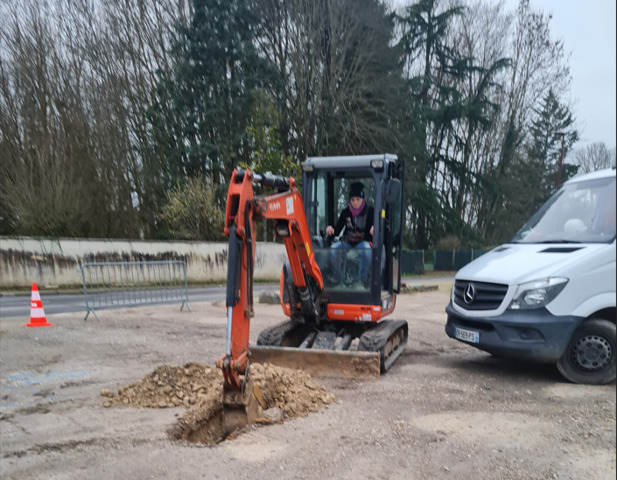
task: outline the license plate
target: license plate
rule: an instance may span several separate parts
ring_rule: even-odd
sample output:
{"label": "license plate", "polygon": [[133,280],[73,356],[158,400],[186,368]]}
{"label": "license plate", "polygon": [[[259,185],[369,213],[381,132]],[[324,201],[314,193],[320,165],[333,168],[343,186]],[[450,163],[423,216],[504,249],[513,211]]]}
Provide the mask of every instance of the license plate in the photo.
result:
{"label": "license plate", "polygon": [[472,343],[479,343],[479,332],[471,331],[458,328],[455,328],[455,336],[457,339]]}

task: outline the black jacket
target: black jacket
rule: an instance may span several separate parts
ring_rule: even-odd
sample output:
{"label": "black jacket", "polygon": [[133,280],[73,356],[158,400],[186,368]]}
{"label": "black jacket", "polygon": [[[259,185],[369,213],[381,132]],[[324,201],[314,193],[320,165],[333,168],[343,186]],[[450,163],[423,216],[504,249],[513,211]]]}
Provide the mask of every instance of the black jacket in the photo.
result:
{"label": "black jacket", "polygon": [[369,231],[373,225],[374,209],[366,203],[359,215],[354,219],[349,207],[347,207],[342,211],[334,228],[335,236],[338,236],[345,226],[345,231],[342,240],[354,245],[362,241],[372,242],[372,236]]}

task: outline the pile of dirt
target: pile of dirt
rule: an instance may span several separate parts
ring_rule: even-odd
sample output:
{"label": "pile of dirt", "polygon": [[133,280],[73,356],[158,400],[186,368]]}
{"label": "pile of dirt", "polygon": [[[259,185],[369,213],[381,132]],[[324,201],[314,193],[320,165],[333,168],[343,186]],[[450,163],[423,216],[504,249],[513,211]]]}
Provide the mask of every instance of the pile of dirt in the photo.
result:
{"label": "pile of dirt", "polygon": [[189,407],[203,401],[212,393],[220,397],[222,393],[222,372],[218,369],[195,363],[189,363],[183,366],[174,366],[164,365],[157,367],[154,371],[135,383],[119,388],[116,394],[107,388],[101,391],[101,395],[105,397],[104,406],[108,407],[125,405],[126,406],[148,408],[163,408],[174,407],[183,405]]}
{"label": "pile of dirt", "polygon": [[[183,406],[189,409],[168,432],[173,438],[211,445],[223,441],[222,402],[223,373],[217,368],[195,363],[189,363],[183,366],[160,366],[137,382],[118,389],[117,394],[106,388],[99,393],[105,398],[104,407],[121,406],[148,408],[165,408]],[[332,403],[336,398],[323,387],[315,383],[307,373],[297,370],[288,369],[269,364],[251,364],[250,375],[254,382],[260,389],[266,406],[263,417],[259,419],[260,423],[282,422],[286,419],[305,416]]]}
{"label": "pile of dirt", "polygon": [[266,405],[266,410],[277,410],[281,412],[282,420],[294,417],[303,417],[335,401],[335,397],[322,386],[315,383],[308,374],[303,371],[281,367],[266,363],[260,364],[251,364],[250,376],[260,389]]}

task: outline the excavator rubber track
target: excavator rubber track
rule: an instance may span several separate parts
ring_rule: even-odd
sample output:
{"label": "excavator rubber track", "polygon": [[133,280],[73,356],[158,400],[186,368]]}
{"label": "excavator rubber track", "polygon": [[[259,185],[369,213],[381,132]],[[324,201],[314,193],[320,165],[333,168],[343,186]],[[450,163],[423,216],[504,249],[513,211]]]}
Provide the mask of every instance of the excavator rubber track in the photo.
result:
{"label": "excavator rubber track", "polygon": [[385,373],[392,365],[397,358],[402,354],[406,347],[408,336],[408,325],[406,321],[402,320],[383,320],[373,328],[366,331],[360,338],[358,349],[360,351],[378,352],[380,356],[381,374]]}
{"label": "excavator rubber track", "polygon": [[402,320],[384,320],[377,324],[363,324],[343,322],[321,324],[319,328],[291,321],[286,321],[268,328],[259,333],[257,346],[250,348],[251,361],[259,363],[270,363],[289,368],[301,369],[314,376],[321,377],[346,377],[360,379],[376,378],[387,371],[406,347],[408,332],[407,322]]}
{"label": "excavator rubber track", "polygon": [[305,325],[289,320],[265,329],[261,331],[258,337],[257,345],[268,346],[296,346],[300,345],[303,339],[307,336],[311,329]]}

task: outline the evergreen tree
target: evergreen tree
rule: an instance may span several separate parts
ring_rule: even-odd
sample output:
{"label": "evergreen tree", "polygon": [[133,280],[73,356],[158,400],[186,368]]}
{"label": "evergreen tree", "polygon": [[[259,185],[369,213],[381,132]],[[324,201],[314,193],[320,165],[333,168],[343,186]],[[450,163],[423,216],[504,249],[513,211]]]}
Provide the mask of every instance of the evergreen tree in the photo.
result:
{"label": "evergreen tree", "polygon": [[[251,122],[252,106],[261,83],[269,72],[267,65],[256,53],[253,36],[258,20],[252,13],[249,0],[193,0],[193,19],[188,27],[179,27],[173,50],[176,60],[172,71],[161,73],[161,81],[157,89],[158,100],[149,110],[154,146],[154,153],[147,168],[160,179],[159,196],[185,177],[203,176],[213,185],[224,185],[236,165],[250,160],[247,129]],[[223,201],[224,191],[218,194],[218,201]]]}
{"label": "evergreen tree", "polygon": [[551,88],[542,99],[539,107],[533,109],[534,115],[529,131],[530,141],[527,148],[528,154],[528,161],[539,164],[542,174],[532,187],[540,195],[541,199],[546,199],[555,188],[558,180],[562,183],[567,180],[569,173],[563,168],[562,153],[564,157],[578,138],[578,133],[573,127],[575,121],[568,107],[560,103],[553,90]]}
{"label": "evergreen tree", "polygon": [[460,94],[447,79],[461,78],[469,67],[468,60],[457,55],[456,51],[449,45],[447,36],[450,23],[463,12],[463,7],[440,9],[438,0],[421,0],[406,7],[404,15],[396,17],[403,33],[399,44],[403,54],[403,63],[410,71],[408,112],[410,137],[407,143],[414,154],[408,170],[407,197],[411,206],[411,227],[413,231],[413,243],[415,248],[424,249],[435,243],[444,232],[443,214],[448,211],[441,200],[440,193],[432,184],[431,177],[436,173],[441,157],[439,144],[444,132],[456,113],[453,105],[460,101]]}

